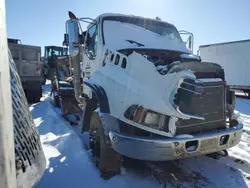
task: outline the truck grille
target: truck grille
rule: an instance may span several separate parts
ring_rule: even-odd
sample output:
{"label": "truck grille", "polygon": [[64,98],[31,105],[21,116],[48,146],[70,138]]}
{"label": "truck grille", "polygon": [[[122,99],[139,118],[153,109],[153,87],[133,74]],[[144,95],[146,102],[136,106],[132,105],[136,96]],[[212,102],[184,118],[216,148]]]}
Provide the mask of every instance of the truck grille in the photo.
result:
{"label": "truck grille", "polygon": [[180,111],[185,114],[194,115],[201,118],[193,118],[186,120],[180,119],[176,122],[177,130],[177,134],[204,132],[217,128],[221,128],[225,127],[225,81],[211,81],[204,79],[204,82],[199,82],[199,80],[185,79],[180,85],[175,95],[174,103],[178,106]]}
{"label": "truck grille", "polygon": [[11,89],[12,99],[13,117],[14,133],[15,155],[16,167],[18,188],[31,187],[40,179],[45,169],[46,162],[44,154],[42,149],[38,132],[32,118],[24,92],[22,86],[16,67],[10,54],[9,56],[9,63],[11,79]]}

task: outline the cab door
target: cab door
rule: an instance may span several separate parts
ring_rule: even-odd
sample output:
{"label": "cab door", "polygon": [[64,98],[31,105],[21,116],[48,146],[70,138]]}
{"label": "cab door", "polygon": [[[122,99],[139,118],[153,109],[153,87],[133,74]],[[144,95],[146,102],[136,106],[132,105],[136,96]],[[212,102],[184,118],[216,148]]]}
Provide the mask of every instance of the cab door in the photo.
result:
{"label": "cab door", "polygon": [[[91,77],[92,73],[96,71],[100,66],[101,56],[101,49],[99,43],[100,39],[99,34],[99,25],[97,24],[93,24],[93,25],[89,27],[86,33],[85,40],[85,46],[84,44],[85,51],[83,55],[82,69],[83,75],[82,73],[83,81],[89,80],[88,79]],[[88,87],[84,87],[84,93],[89,94],[89,90],[90,91]]]}

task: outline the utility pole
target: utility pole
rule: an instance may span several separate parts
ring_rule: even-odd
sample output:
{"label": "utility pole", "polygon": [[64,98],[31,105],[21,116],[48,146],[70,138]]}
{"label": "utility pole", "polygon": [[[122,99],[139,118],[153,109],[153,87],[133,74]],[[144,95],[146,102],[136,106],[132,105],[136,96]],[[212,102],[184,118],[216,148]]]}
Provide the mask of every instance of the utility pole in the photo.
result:
{"label": "utility pole", "polygon": [[10,76],[9,63],[8,52],[6,32],[5,15],[5,0],[0,0],[0,188],[16,188],[16,172],[15,168],[14,145],[14,138],[13,123],[12,116],[13,118],[12,109],[12,104],[10,84]]}

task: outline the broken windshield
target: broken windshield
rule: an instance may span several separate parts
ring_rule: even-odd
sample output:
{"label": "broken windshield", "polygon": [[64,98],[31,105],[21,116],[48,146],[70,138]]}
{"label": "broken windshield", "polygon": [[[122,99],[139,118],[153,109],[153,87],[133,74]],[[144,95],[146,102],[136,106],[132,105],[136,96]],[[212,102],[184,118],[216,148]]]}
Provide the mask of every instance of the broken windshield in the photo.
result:
{"label": "broken windshield", "polygon": [[182,42],[181,36],[179,34],[176,28],[172,25],[168,23],[156,20],[147,19],[135,17],[117,16],[111,16],[107,17],[103,20],[116,21],[129,24],[138,26],[150,31],[156,33],[160,35],[167,35],[171,38],[178,41]]}
{"label": "broken windshield", "polygon": [[119,49],[139,47],[157,49],[166,49],[173,50],[182,51],[186,52],[186,47],[182,45],[184,44],[176,28],[172,25],[168,23],[156,20],[150,19],[146,19],[137,17],[121,16],[109,16],[105,17],[102,23],[103,37],[103,43],[110,48],[115,49]]}

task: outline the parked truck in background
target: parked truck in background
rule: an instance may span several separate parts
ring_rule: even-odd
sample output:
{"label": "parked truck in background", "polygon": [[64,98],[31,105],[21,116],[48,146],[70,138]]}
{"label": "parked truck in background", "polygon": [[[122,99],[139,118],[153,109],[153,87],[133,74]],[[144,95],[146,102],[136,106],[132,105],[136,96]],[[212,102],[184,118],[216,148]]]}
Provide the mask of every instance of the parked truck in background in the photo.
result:
{"label": "parked truck in background", "polygon": [[31,102],[39,102],[42,95],[42,86],[44,82],[45,78],[43,72],[43,64],[41,61],[41,47],[21,44],[20,40],[16,39],[8,39],[8,45],[12,55],[18,71],[19,75],[21,79],[22,85],[28,101]]}
{"label": "parked truck in background", "polygon": [[248,94],[250,98],[250,60],[249,56],[250,48],[250,40],[240,40],[242,41],[237,41],[221,43],[213,44],[203,45],[199,47],[199,53],[203,61],[208,62],[213,62],[221,65],[225,72],[225,77],[229,86],[233,89],[237,90],[241,90]]}
{"label": "parked truck in background", "polygon": [[62,113],[63,117],[72,124],[78,124],[79,117],[78,114],[81,111],[76,100],[74,92],[74,88],[71,77],[72,77],[72,72],[70,64],[70,57],[68,54],[68,49],[64,47],[60,46],[45,46],[44,51],[44,64],[47,68],[47,77],[51,82],[51,101],[54,106],[60,108]]}
{"label": "parked truck in background", "polygon": [[[108,178],[120,172],[122,156],[143,160],[154,161],[164,161],[184,158],[216,152],[232,147],[239,143],[244,126],[238,122],[234,114],[234,93],[227,87],[223,68],[219,64],[202,62],[199,57],[194,55],[191,50],[187,48],[175,26],[162,20],[119,14],[102,14],[95,19],[87,18],[77,18],[73,13],[69,12],[70,19],[66,22],[66,32],[64,44],[68,46],[73,66],[75,97],[83,108],[83,132],[88,130],[90,148],[98,164],[99,169],[104,178]],[[80,21],[89,23],[86,31],[81,30]],[[82,62],[83,68],[79,68]]]}

